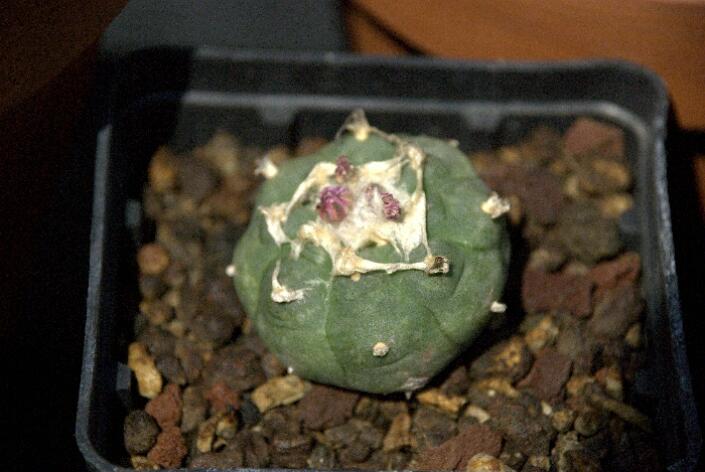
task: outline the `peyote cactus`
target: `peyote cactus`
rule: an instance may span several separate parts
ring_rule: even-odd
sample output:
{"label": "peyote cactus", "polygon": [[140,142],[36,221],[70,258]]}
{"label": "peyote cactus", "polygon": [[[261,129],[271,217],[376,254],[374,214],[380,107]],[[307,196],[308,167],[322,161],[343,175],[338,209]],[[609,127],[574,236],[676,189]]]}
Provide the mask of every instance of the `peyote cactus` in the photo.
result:
{"label": "peyote cactus", "polygon": [[238,294],[257,331],[269,348],[298,375],[316,381],[373,393],[410,392],[421,387],[472,342],[495,311],[505,308],[499,301],[505,280],[510,246],[501,215],[509,209],[506,201],[489,192],[464,155],[449,142],[423,136],[410,137],[388,134],[370,126],[361,111],[355,111],[345,123],[335,140],[314,154],[285,162],[279,169],[265,158],[258,170],[267,177],[259,193],[252,222],[236,247],[231,271]]}

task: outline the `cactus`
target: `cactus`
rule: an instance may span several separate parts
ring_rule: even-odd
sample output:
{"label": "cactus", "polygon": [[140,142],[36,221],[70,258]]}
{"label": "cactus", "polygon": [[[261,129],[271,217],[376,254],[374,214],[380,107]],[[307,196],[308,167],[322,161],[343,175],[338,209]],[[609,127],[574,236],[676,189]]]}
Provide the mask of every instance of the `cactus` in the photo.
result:
{"label": "cactus", "polygon": [[424,136],[412,137],[389,134],[370,126],[361,111],[355,111],[344,124],[335,140],[314,154],[285,162],[279,169],[270,162],[261,163],[267,177],[256,199],[257,210],[236,248],[231,269],[237,293],[265,344],[296,374],[315,381],[373,393],[411,392],[423,386],[474,340],[495,311],[505,308],[498,301],[505,281],[509,254],[509,243],[502,215],[509,209],[506,201],[489,192],[466,158],[452,143]]}

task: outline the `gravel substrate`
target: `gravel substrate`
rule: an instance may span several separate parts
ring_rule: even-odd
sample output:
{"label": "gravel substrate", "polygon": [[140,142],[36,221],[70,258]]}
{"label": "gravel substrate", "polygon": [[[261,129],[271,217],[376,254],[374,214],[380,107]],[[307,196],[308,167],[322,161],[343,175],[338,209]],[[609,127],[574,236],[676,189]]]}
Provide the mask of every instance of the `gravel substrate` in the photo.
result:
{"label": "gravel substrate", "polygon": [[541,126],[519,144],[468,156],[490,188],[511,199],[512,264],[504,301],[508,306],[473,346],[430,385],[409,399],[402,396],[372,396],[311,383],[288,373],[254,333],[233,289],[229,265],[235,242],[246,226],[259,180],[254,175],[255,158],[267,153],[274,163],[310,153],[326,142],[318,138],[304,139],[294,151],[279,146],[266,151],[246,147],[224,132],[217,133],[208,144],[181,156],[161,147],[151,161],[143,206],[156,228],[154,241],[141,247],[137,255],[141,301],[135,321],[135,340],[129,347],[128,362],[135,375],[142,407],[128,413],[124,425],[125,449],[134,468],[214,467],[502,471],[643,471],[660,470],[649,419],[633,405],[632,382],[644,360],[639,255],[622,248],[617,219],[632,207],[632,179],[624,154],[624,137],[621,129],[581,117],[563,134]]}

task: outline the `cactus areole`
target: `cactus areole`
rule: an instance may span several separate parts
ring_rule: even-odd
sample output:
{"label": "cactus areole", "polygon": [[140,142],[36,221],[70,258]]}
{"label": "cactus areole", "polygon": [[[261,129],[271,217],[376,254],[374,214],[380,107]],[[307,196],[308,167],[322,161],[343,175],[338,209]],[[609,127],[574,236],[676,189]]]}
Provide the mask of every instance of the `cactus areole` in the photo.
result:
{"label": "cactus areole", "polygon": [[296,374],[315,381],[373,393],[410,392],[420,388],[468,346],[488,322],[499,303],[506,276],[509,254],[509,243],[502,215],[509,209],[506,201],[489,192],[464,154],[447,141],[421,136],[392,135],[370,126],[360,110],[347,119],[335,140],[314,154],[285,162],[263,182],[249,227],[237,245],[231,270],[237,292],[264,343]]}

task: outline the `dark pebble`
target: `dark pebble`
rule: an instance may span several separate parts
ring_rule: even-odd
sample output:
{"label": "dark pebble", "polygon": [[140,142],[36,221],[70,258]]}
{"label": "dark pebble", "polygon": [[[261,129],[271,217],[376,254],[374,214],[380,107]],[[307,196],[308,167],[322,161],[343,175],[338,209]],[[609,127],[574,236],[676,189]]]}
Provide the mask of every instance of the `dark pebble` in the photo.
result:
{"label": "dark pebble", "polygon": [[500,453],[502,445],[502,435],[485,425],[477,425],[469,428],[458,435],[438,446],[422,450],[417,459],[415,470],[429,471],[442,470],[465,470],[468,460],[477,454],[484,453],[497,457]]}
{"label": "dark pebble", "polygon": [[502,433],[506,440],[506,448],[514,452],[520,452],[526,457],[533,455],[541,456],[549,454],[551,442],[555,434],[551,425],[550,419],[542,413],[538,402],[525,395],[515,401],[509,401],[496,396],[486,409],[490,414],[491,418],[489,423]]}
{"label": "dark pebble", "polygon": [[598,209],[592,204],[588,202],[576,202],[562,210],[556,228],[557,239],[562,243],[565,250],[575,258],[586,263],[594,263],[600,260],[614,256],[622,247],[616,222],[602,217]]}
{"label": "dark pebble", "polygon": [[184,158],[179,161],[179,180],[182,193],[187,196],[198,202],[212,192],[217,184],[217,178],[214,172],[205,164],[195,158]]}
{"label": "dark pebble", "polygon": [[461,365],[452,370],[452,371],[445,381],[444,380],[440,387],[440,391],[444,394],[449,396],[458,395],[464,395],[470,385],[467,370],[465,366]]}
{"label": "dark pebble", "polygon": [[594,314],[588,322],[588,330],[597,337],[612,338],[621,338],[632,324],[638,320],[642,309],[642,303],[637,288],[630,284],[624,284],[611,289],[606,289],[596,296]]}
{"label": "dark pebble", "polygon": [[262,434],[248,430],[244,430],[237,433],[236,437],[228,445],[226,450],[236,449],[242,452],[244,457],[244,467],[259,468],[267,467],[270,463],[269,449],[267,443]]}
{"label": "dark pebble", "polygon": [[620,128],[614,125],[597,121],[591,118],[582,117],[577,119],[565,133],[563,137],[563,147],[565,151],[571,155],[576,156],[588,154],[600,153],[604,155],[618,157],[623,157],[624,153],[624,131]]}
{"label": "dark pebble", "polygon": [[125,447],[131,455],[142,455],[147,453],[155,443],[160,430],[155,420],[149,414],[142,410],[132,410],[126,417],[124,423],[123,434]]}
{"label": "dark pebble", "polygon": [[184,385],[186,382],[186,377],[183,369],[178,359],[172,355],[163,355],[156,358],[156,367],[165,378],[170,382],[180,385]]}
{"label": "dark pebble", "polygon": [[242,451],[234,449],[218,452],[212,452],[195,456],[189,463],[189,467],[192,468],[230,469],[241,468],[244,464],[244,455]]}
{"label": "dark pebble", "polygon": [[451,438],[455,434],[457,430],[455,421],[447,415],[433,408],[421,406],[417,410],[413,416],[412,425],[412,431],[420,449],[438,446]]}
{"label": "dark pebble", "polygon": [[147,300],[155,300],[165,293],[167,286],[160,277],[149,275],[141,275],[139,279],[139,289],[143,298]]}
{"label": "dark pebble", "polygon": [[292,435],[283,433],[285,434],[276,434],[270,441],[271,467],[294,468],[305,468],[312,448],[312,441],[311,437],[301,434]]}
{"label": "dark pebble", "polygon": [[590,276],[598,289],[611,289],[623,284],[635,284],[639,277],[641,261],[639,255],[634,252],[628,252],[611,261],[606,261],[598,264],[590,270]]}
{"label": "dark pebble", "polygon": [[239,419],[244,426],[252,426],[260,422],[262,416],[257,407],[251,401],[246,399],[247,400],[243,400],[238,411],[238,415]]}
{"label": "dark pebble", "polygon": [[197,350],[190,341],[184,339],[180,339],[176,341],[175,354],[179,360],[185,376],[188,382],[193,383],[200,377],[203,366],[203,361]]}
{"label": "dark pebble", "polygon": [[175,340],[174,336],[158,327],[150,326],[144,329],[138,338],[139,341],[145,344],[150,354],[156,357],[174,354]]}
{"label": "dark pebble", "polygon": [[307,464],[310,469],[329,470],[336,467],[336,462],[335,453],[328,447],[322,444],[317,444],[313,449],[308,459]]}
{"label": "dark pebble", "polygon": [[368,458],[372,450],[369,445],[366,444],[358,440],[353,442],[349,446],[345,447],[338,452],[338,457],[343,468],[347,468],[355,466],[355,465],[364,461]]}
{"label": "dark pebble", "polygon": [[599,460],[595,455],[588,451],[583,449],[576,449],[572,450],[569,450],[565,452],[564,456],[568,465],[565,472],[600,472],[603,470]]}
{"label": "dark pebble", "polygon": [[252,351],[248,349],[244,349],[236,345],[228,345],[215,353],[206,366],[204,372],[204,376],[208,384],[213,384],[219,381],[223,381],[231,388],[237,391],[245,391],[257,386],[265,382],[266,378],[259,362],[258,356]]}
{"label": "dark pebble", "polygon": [[273,409],[265,413],[262,420],[261,429],[262,435],[271,441],[278,435],[284,435],[292,437],[298,436],[301,431],[301,422],[295,406],[287,406]]}
{"label": "dark pebble", "polygon": [[316,385],[299,401],[300,415],[304,426],[309,429],[316,430],[327,429],[344,423],[352,416],[354,408],[359,398],[359,394],[349,391],[337,388],[320,385]]}
{"label": "dark pebble", "polygon": [[525,388],[538,398],[548,402],[553,401],[561,397],[562,390],[564,385],[567,380],[571,370],[571,359],[552,348],[545,348],[538,352],[534,363],[528,375],[518,383],[518,387]]}
{"label": "dark pebble", "polygon": [[208,402],[203,396],[202,387],[198,386],[188,386],[184,391],[182,397],[182,415],[181,428],[183,432],[187,433],[193,431],[206,417],[208,406]]}
{"label": "dark pebble", "polygon": [[201,313],[196,316],[189,324],[191,331],[196,338],[202,341],[210,342],[214,347],[218,347],[230,339],[235,328],[235,322],[233,318],[211,307],[206,306],[202,308]]}

